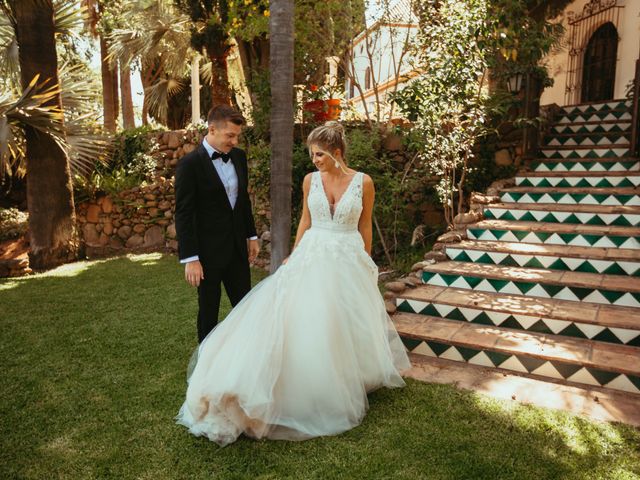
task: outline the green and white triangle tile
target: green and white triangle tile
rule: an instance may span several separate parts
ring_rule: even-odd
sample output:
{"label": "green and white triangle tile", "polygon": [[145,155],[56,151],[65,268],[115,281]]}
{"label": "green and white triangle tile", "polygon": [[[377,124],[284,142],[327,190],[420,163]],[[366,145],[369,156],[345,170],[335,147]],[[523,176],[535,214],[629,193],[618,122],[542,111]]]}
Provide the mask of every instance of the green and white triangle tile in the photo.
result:
{"label": "green and white triangle tile", "polygon": [[631,131],[631,122],[627,121],[620,121],[622,122],[610,123],[602,123],[598,122],[590,124],[558,124],[551,127],[552,134],[556,133],[559,134],[580,134],[603,133],[627,133]]}
{"label": "green and white triangle tile", "polygon": [[629,156],[630,152],[629,148],[602,148],[580,149],[570,149],[564,150],[549,148],[544,148],[540,150],[542,156],[546,158],[553,159],[582,158],[596,159],[599,158],[615,158]]}
{"label": "green and white triangle tile", "polygon": [[524,210],[492,207],[488,207],[482,210],[486,219],[491,219],[511,221],[533,221],[549,223],[556,223],[613,226],[640,226],[640,214],[620,214],[588,213],[580,212],[576,213],[555,211],[548,212],[539,210]]}
{"label": "green and white triangle tile", "polygon": [[640,161],[634,160],[628,161],[602,162],[593,161],[575,162],[536,162],[532,164],[533,170],[537,172],[626,172],[630,172],[640,170]]}
{"label": "green and white triangle tile", "polygon": [[507,242],[515,242],[557,245],[567,245],[591,247],[616,248],[640,249],[640,237],[628,237],[609,235],[596,235],[556,233],[549,234],[545,232],[528,232],[478,228],[468,228],[467,233],[469,239],[494,241],[499,240]]}
{"label": "green and white triangle tile", "polygon": [[553,136],[544,138],[544,147],[549,147],[572,146],[576,147],[597,146],[607,147],[614,146],[628,146],[630,142],[629,137],[619,134],[604,135],[602,134],[591,134],[579,135],[575,134],[574,136],[564,137]]}
{"label": "green and white triangle tile", "polygon": [[628,111],[615,110],[611,111],[607,111],[587,113],[588,112],[564,115],[562,115],[557,121],[557,123],[573,123],[596,122],[604,122],[626,120],[631,120],[633,115]]}
{"label": "green and white triangle tile", "polygon": [[580,188],[612,188],[616,187],[620,188],[635,187],[640,186],[640,175],[631,174],[622,176],[587,176],[569,177],[551,176],[539,177],[515,176],[515,185],[521,187],[536,187],[547,188],[552,187],[569,188],[573,187]]}

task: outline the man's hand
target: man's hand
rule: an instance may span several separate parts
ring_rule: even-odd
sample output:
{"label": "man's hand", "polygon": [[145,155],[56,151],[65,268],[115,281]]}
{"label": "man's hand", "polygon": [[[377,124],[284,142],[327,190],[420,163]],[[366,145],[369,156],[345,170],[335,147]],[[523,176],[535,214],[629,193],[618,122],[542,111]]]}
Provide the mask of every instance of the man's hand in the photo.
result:
{"label": "man's hand", "polygon": [[255,240],[248,240],[248,259],[251,264],[258,256],[260,249],[259,242],[256,238]]}
{"label": "man's hand", "polygon": [[200,283],[204,278],[203,268],[199,260],[189,262],[185,264],[185,279],[191,286],[198,287]]}

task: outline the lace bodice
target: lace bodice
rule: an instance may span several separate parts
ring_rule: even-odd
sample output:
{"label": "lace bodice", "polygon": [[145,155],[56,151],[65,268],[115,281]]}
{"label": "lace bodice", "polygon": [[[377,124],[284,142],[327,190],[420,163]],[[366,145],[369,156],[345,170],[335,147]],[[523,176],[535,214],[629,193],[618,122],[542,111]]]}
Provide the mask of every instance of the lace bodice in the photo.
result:
{"label": "lace bodice", "polygon": [[357,230],[359,219],[362,211],[363,181],[363,174],[360,172],[355,173],[342,196],[336,204],[332,215],[330,205],[323,186],[320,171],[315,171],[312,175],[309,194],[307,200],[312,222],[312,226],[320,226],[334,228],[337,230]]}

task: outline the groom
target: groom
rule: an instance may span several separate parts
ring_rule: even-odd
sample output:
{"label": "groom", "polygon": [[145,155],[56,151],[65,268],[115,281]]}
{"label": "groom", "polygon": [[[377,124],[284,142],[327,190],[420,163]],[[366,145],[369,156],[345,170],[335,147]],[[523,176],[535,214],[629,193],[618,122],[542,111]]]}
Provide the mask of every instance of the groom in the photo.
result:
{"label": "groom", "polygon": [[202,143],[193,151],[182,158],[177,167],[175,182],[176,196],[175,223],[179,246],[179,261],[185,265],[185,279],[190,285],[197,287],[199,308],[197,322],[198,338],[200,343],[217,324],[222,283],[234,307],[251,288],[249,264],[256,258],[260,251],[247,188],[248,180],[247,154],[236,146],[245,121],[241,114],[229,106],[222,105],[212,108],[208,115],[208,131]]}

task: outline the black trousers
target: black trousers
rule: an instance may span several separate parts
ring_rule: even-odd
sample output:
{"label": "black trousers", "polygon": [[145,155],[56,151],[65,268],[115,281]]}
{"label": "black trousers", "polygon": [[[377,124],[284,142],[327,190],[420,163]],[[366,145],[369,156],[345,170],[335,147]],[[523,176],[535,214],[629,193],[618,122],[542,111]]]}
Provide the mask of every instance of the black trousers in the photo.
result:
{"label": "black trousers", "polygon": [[198,300],[199,308],[197,322],[198,340],[200,344],[211,330],[217,325],[221,295],[221,284],[223,284],[233,307],[249,292],[251,285],[250,271],[248,259],[240,256],[236,250],[232,256],[231,261],[223,268],[209,268],[203,263],[204,278],[198,288]]}

